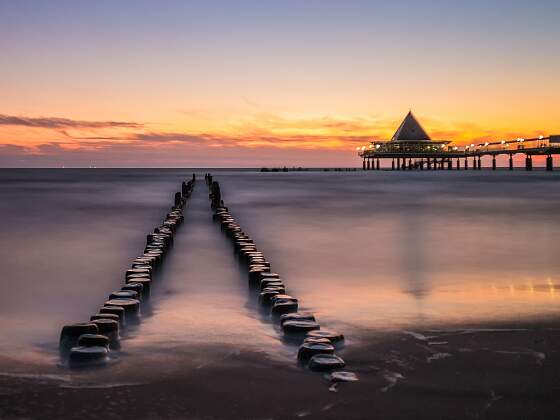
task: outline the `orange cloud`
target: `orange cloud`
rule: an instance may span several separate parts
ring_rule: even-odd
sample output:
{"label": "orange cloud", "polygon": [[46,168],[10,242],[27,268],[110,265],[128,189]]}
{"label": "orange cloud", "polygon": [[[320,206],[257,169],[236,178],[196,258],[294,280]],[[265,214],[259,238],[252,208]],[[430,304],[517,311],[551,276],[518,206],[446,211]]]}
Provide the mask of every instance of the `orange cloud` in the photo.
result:
{"label": "orange cloud", "polygon": [[[166,125],[150,123],[121,121],[87,121],[53,117],[29,117],[0,115],[0,156],[4,157],[3,161],[12,164],[12,158],[17,157],[27,162],[42,156],[62,161],[66,158],[84,160],[88,159],[114,161],[118,155],[132,166],[136,155],[139,162],[156,153],[166,156],[172,161],[179,155],[188,160],[194,157],[211,165],[212,159],[218,157],[224,161],[232,162],[231,166],[236,166],[235,159],[241,164],[248,155],[258,162],[260,156],[269,160],[281,156],[290,159],[305,155],[309,159],[313,159],[321,153],[334,161],[336,156],[341,156],[341,162],[351,162],[355,160],[355,147],[366,144],[373,139],[389,139],[400,122],[400,118],[382,118],[374,116],[358,117],[343,117],[321,116],[300,118],[269,114],[259,114],[248,117],[241,117],[232,122],[226,122],[218,128],[170,128]],[[544,133],[532,132],[518,133],[485,129],[468,122],[439,121],[434,119],[420,118],[432,138],[451,140],[461,144],[484,140],[535,136]],[[283,164],[291,163],[284,159]],[[306,164],[299,160],[297,164]]]}

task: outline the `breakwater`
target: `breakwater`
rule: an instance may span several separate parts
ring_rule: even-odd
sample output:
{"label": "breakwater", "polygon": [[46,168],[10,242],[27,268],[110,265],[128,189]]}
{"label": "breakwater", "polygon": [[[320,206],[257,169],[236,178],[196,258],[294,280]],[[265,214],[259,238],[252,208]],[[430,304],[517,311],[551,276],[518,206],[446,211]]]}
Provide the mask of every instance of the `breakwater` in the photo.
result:
{"label": "breakwater", "polygon": [[347,365],[344,360],[335,354],[337,348],[341,348],[344,344],[344,335],[339,332],[327,329],[322,329],[313,313],[305,312],[299,312],[299,300],[287,293],[286,286],[280,275],[272,271],[270,262],[262,251],[258,249],[254,241],[241,227],[225,204],[223,199],[220,185],[211,174],[207,173],[205,179],[209,189],[210,206],[213,211],[213,219],[220,227],[227,239],[231,242],[234,252],[238,257],[240,263],[247,272],[248,286],[258,300],[261,309],[270,315],[270,320],[280,325],[285,339],[291,342],[299,343],[298,362],[314,371],[323,371],[330,372],[331,381],[349,381],[356,380],[356,376],[351,372],[341,370]]}
{"label": "breakwater", "polygon": [[166,255],[172,247],[175,233],[184,220],[183,211],[196,183],[196,177],[193,173],[192,179],[182,182],[180,191],[175,193],[173,199],[173,205],[161,224],[148,234],[146,240],[146,245],[141,255],[134,259],[124,275],[124,283],[120,289],[110,293],[107,299],[102,305],[97,313],[91,316],[89,321],[76,323],[63,326],[60,336],[59,345],[62,361],[72,367],[104,364],[108,361],[113,351],[120,349],[121,345],[120,339],[122,330],[141,322],[141,307],[149,301],[153,282],[157,277],[157,272],[164,262]]}

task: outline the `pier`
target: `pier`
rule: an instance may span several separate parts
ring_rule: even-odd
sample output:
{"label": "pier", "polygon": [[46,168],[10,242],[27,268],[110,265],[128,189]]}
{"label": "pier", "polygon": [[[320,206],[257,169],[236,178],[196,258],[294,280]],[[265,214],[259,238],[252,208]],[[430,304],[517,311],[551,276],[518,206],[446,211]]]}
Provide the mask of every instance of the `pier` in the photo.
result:
{"label": "pier", "polygon": [[368,146],[357,147],[358,154],[362,159],[362,170],[379,170],[385,166],[381,164],[382,160],[391,160],[390,170],[444,170],[482,170],[482,157],[491,157],[491,169],[496,171],[497,167],[496,157],[502,155],[508,156],[509,170],[514,170],[514,155],[522,153],[525,157],[525,169],[530,172],[533,168],[533,156],[546,156],[545,170],[550,171],[554,170],[553,155],[560,155],[560,135],[541,136],[534,138],[523,138],[470,144],[465,146],[457,146],[446,140],[432,140],[410,111],[391,139],[387,141],[371,141]]}

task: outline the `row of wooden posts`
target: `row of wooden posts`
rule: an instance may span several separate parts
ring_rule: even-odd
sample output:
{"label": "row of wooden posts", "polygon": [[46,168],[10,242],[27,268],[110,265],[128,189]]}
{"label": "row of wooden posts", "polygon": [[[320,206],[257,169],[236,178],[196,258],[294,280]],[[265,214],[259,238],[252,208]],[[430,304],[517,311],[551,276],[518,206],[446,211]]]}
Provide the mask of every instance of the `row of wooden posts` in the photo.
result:
{"label": "row of wooden posts", "polygon": [[247,271],[249,288],[258,296],[259,307],[270,314],[272,320],[278,323],[287,341],[300,343],[298,354],[298,360],[312,370],[317,371],[329,371],[330,379],[335,382],[357,380],[354,373],[340,370],[345,366],[345,362],[335,354],[335,349],[340,347],[344,341],[344,336],[340,333],[331,330],[321,329],[313,313],[299,312],[299,301],[293,296],[286,294],[286,287],[279,274],[272,272],[270,263],[248,234],[243,230],[224,203],[219,182],[215,181],[211,174],[206,174],[205,178],[209,189],[209,195],[211,207],[214,211],[213,220],[218,223],[233,247],[234,253]]}
{"label": "row of wooden posts", "polygon": [[122,330],[135,325],[141,321],[141,306],[147,304],[149,299],[153,280],[157,277],[156,272],[161,266],[167,253],[173,245],[173,239],[177,229],[184,220],[183,211],[188,199],[191,195],[195,184],[196,178],[193,173],[192,179],[182,183],[181,191],[175,193],[174,204],[161,225],[157,226],[147,237],[146,245],[142,254],[133,260],[130,268],[125,271],[125,281],[120,290],[112,292],[97,313],[91,316],[89,322],[77,323],[63,326],[60,336],[59,346],[63,362],[68,362],[70,367],[78,367],[103,364],[109,361],[113,351],[120,349],[120,340],[122,336]]}

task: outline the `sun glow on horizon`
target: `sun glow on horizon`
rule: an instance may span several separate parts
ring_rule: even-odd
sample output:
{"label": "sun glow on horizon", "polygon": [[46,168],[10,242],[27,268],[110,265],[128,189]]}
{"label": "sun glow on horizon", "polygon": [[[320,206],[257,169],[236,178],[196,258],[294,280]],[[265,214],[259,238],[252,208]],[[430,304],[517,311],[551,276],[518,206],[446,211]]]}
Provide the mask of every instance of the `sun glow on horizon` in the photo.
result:
{"label": "sun glow on horizon", "polygon": [[[258,165],[268,163],[303,165],[356,165],[354,149],[374,139],[389,139],[410,107],[433,139],[450,140],[457,145],[560,133],[557,100],[560,90],[555,70],[560,63],[556,40],[560,34],[555,23],[560,17],[560,10],[551,3],[491,5],[428,2],[395,4],[380,1],[300,2],[290,0],[274,5],[248,0],[236,6],[226,2],[215,8],[202,1],[170,1],[165,9],[153,0],[140,4],[126,0],[116,5],[78,3],[62,0],[28,9],[20,2],[0,4],[0,44],[3,48],[3,76],[0,87],[0,166],[87,165],[92,161],[108,165]],[[540,31],[527,29],[538,21]],[[405,19],[410,14],[422,19]]]}

